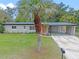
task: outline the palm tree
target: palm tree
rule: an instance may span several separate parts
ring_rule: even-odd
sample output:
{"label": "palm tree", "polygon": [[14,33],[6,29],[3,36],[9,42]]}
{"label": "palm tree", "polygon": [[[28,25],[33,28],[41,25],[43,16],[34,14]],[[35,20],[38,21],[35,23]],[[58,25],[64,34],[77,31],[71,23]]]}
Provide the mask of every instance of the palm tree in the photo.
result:
{"label": "palm tree", "polygon": [[[38,35],[38,51],[40,51],[42,42],[41,37],[42,26],[41,22],[40,18],[41,20],[41,14],[43,16],[47,13],[48,17],[52,16],[49,14],[53,14],[51,13],[56,12],[56,7],[55,6],[57,5],[53,6],[53,3],[49,0],[33,0],[35,1],[31,0],[31,3],[33,4],[30,4],[31,10],[34,16],[34,21],[36,29],[36,31]],[[46,12],[46,11],[47,11],[48,12]]]}
{"label": "palm tree", "polygon": [[[22,17],[27,17],[24,19],[29,18],[26,16],[28,16],[30,12],[33,16],[32,15],[32,19],[34,19],[34,20],[36,31],[38,35],[38,51],[40,51],[41,45],[41,30],[42,32],[41,19],[44,19],[42,20],[47,19],[51,19],[49,18],[53,19],[52,18],[55,12],[56,14],[57,10],[55,9],[57,9],[57,5],[54,3],[52,2],[54,1],[48,0],[22,0],[19,2],[21,2],[19,6],[20,10],[19,8],[20,14],[18,14],[24,16]],[[45,20],[45,21],[46,21],[47,20]],[[49,21],[50,21],[50,20],[49,20]]]}

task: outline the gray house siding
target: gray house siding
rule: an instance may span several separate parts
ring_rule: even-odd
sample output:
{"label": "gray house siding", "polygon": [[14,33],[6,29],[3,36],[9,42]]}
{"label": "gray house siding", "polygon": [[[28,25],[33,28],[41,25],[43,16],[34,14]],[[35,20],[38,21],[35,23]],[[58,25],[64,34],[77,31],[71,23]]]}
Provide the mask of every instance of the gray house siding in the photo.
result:
{"label": "gray house siding", "polygon": [[[6,34],[7,32],[10,33],[28,33],[35,32],[35,30],[34,25],[4,25],[5,30]],[[12,28],[14,26],[17,28]]]}

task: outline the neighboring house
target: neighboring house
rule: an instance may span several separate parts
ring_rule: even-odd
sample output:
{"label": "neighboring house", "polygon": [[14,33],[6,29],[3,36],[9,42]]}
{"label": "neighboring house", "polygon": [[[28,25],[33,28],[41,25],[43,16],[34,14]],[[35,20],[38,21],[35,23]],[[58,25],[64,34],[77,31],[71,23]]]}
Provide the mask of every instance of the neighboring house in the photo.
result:
{"label": "neighboring house", "polygon": [[[74,35],[75,33],[75,31],[77,24],[70,23],[60,22],[51,22],[47,23],[42,23],[42,29],[43,31],[41,32],[46,33],[63,33],[70,34]],[[7,22],[3,24],[5,29],[4,33],[5,32],[12,33],[29,33],[36,32],[35,27],[33,22]]]}

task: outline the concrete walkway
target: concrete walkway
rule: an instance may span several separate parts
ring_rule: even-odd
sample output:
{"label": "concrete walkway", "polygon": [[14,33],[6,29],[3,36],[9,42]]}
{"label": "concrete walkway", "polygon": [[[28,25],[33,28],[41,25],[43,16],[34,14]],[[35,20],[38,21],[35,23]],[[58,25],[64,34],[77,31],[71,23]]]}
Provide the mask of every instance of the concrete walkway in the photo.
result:
{"label": "concrete walkway", "polygon": [[64,49],[66,53],[64,54],[66,58],[67,59],[79,59],[79,38],[75,36],[62,34],[53,34],[52,37],[56,42],[57,43],[59,47]]}

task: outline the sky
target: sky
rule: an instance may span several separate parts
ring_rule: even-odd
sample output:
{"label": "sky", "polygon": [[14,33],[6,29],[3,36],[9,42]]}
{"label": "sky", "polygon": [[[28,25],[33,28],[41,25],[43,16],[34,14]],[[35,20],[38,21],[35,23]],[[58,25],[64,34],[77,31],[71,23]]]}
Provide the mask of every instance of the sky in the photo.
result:
{"label": "sky", "polygon": [[8,8],[6,7],[15,8],[16,7],[16,3],[20,0],[0,0],[0,8],[4,10]]}
{"label": "sky", "polygon": [[[79,9],[79,0],[52,0],[57,3],[58,3],[62,2],[67,5],[68,5],[73,8],[78,9]],[[10,3],[13,3],[14,5],[20,0],[0,0],[0,4],[2,4],[6,5]]]}
{"label": "sky", "polygon": [[67,5],[68,5],[73,8],[77,10],[79,9],[79,0],[54,0],[54,2],[58,3],[62,2]]}
{"label": "sky", "polygon": [[2,3],[6,5],[7,4],[12,3],[16,4],[18,2],[16,1],[20,1],[18,0],[0,0],[0,3]]}

